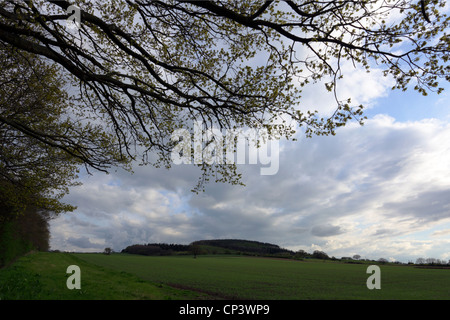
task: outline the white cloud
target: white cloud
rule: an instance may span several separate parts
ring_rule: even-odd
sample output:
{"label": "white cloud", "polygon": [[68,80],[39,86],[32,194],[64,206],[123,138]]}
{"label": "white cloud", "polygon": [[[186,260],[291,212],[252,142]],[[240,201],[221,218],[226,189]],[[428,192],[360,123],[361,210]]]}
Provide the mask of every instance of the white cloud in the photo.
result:
{"label": "white cloud", "polygon": [[[342,102],[347,102],[351,98],[350,106],[355,107],[362,105],[367,109],[373,108],[379,98],[386,97],[389,93],[394,84],[394,80],[390,77],[383,76],[383,70],[375,65],[372,66],[368,73],[365,68],[352,63],[352,61],[343,60],[339,62],[340,68],[340,73],[343,77],[336,82],[336,91],[337,97],[335,97],[334,92],[328,92],[325,87],[325,83],[331,82],[332,78],[325,78],[320,81],[307,84],[302,90],[302,97],[299,109],[305,112],[308,110],[312,111],[317,110],[321,116],[329,116],[333,114],[337,107],[336,98]],[[331,65],[337,65],[337,61],[331,61]]]}
{"label": "white cloud", "polygon": [[56,249],[81,250],[90,245],[91,250],[103,250],[104,245],[120,250],[131,244],[155,242],[184,243],[207,238],[242,238],[275,243],[291,249],[322,250],[333,256],[348,256],[357,253],[366,258],[392,257],[398,260],[414,260],[420,256],[437,256],[447,254],[442,245],[449,242],[448,230],[430,232],[450,221],[450,179],[448,175],[450,162],[450,127],[448,123],[427,120],[400,124],[390,117],[380,115],[367,121],[366,126],[346,126],[334,137],[318,137],[287,143],[280,155],[280,170],[276,176],[259,176],[259,166],[241,165],[247,187],[210,183],[205,194],[195,195],[189,191],[196,181],[198,171],[192,166],[175,167],[173,171],[141,166],[133,177],[120,172],[108,176],[96,175],[86,180],[84,186],[73,189],[68,200],[79,207],[76,213],[64,215],[52,222],[52,247]]}
{"label": "white cloud", "polygon": [[[448,224],[450,217],[450,123],[429,118],[421,121],[400,122],[387,115],[380,114],[368,120],[363,128],[354,122],[339,130],[337,136],[305,138],[298,136],[299,141],[280,143],[279,169],[276,175],[260,176],[260,165],[239,165],[246,187],[223,184],[208,184],[206,193],[197,195],[190,192],[197,182],[200,172],[194,165],[175,165],[169,170],[136,166],[134,175],[120,170],[109,175],[98,174],[83,178],[84,185],[72,189],[66,201],[78,206],[77,212],[63,215],[51,222],[52,248],[66,250],[103,250],[106,245],[120,250],[131,244],[155,242],[188,243],[195,240],[213,238],[240,238],[275,243],[291,249],[322,250],[337,257],[359,254],[363,257],[377,259],[381,257],[407,260],[422,257],[449,255],[445,245],[449,243]],[[361,103],[374,108],[380,97],[386,96],[392,84],[376,68],[369,74],[346,63],[342,65],[345,76],[339,83],[340,99],[352,98],[353,106]],[[335,110],[333,96],[324,94],[323,83],[309,86],[304,92],[302,108],[319,110],[323,114],[328,114]]]}
{"label": "white cloud", "polygon": [[440,230],[433,232],[432,236],[437,236],[437,237],[441,236],[445,236],[450,235],[450,229],[446,229],[444,230]]}

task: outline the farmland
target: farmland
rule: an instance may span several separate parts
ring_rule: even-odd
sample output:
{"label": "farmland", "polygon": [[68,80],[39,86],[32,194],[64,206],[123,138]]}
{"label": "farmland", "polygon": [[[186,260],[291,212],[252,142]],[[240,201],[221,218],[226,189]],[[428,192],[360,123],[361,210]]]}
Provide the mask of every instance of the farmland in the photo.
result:
{"label": "farmland", "polygon": [[366,273],[367,265],[326,262],[320,260],[304,261],[223,255],[219,256],[201,256],[195,260],[191,256],[173,257],[151,257],[120,255],[107,256],[88,254],[76,255],[84,260],[101,266],[134,274],[145,280],[208,293],[219,297],[239,299],[397,299],[449,299],[450,270],[421,269],[405,266],[381,266],[381,290],[369,290],[365,282],[370,275]]}
{"label": "farmland", "polygon": [[[119,299],[148,300],[185,299],[191,300],[214,299],[306,300],[341,299],[350,300],[361,299],[365,300],[380,299],[397,300],[412,299],[429,300],[450,299],[450,269],[424,269],[411,266],[381,265],[381,290],[369,290],[366,285],[367,278],[371,275],[366,273],[368,264],[348,264],[340,262],[310,259],[304,261],[232,255],[202,255],[194,259],[192,255],[172,256],[146,256],[125,254],[59,253],[45,253],[41,252],[23,257],[11,266],[0,271],[0,298],[5,299]],[[81,268],[81,290],[69,290],[66,286],[66,267],[75,264]]]}
{"label": "farmland", "polygon": [[[37,252],[22,257],[13,264],[0,270],[0,300],[164,300],[197,299],[202,298],[202,294],[194,293],[144,281],[136,276],[122,271],[116,271],[91,264],[84,261],[71,254],[61,253]],[[76,265],[80,267],[81,273],[81,290],[69,290],[65,284],[69,276],[66,272],[69,265]]]}

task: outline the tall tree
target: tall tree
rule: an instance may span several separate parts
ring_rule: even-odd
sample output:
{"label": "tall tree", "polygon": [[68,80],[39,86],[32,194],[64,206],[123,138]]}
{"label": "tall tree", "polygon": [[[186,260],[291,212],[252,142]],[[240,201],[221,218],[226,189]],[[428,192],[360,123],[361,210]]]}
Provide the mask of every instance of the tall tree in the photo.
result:
{"label": "tall tree", "polygon": [[98,158],[113,160],[115,149],[111,145],[114,140],[109,137],[102,128],[85,121],[76,114],[76,104],[71,102],[65,88],[64,80],[60,78],[57,64],[47,63],[42,57],[20,50],[0,40],[0,209],[0,219],[7,217],[10,213],[22,214],[28,207],[57,213],[74,210],[73,206],[62,203],[61,199],[68,191],[69,187],[77,184],[76,180],[79,167],[84,162],[83,155],[90,152],[87,160],[91,162]]}
{"label": "tall tree", "polygon": [[[45,57],[62,66],[78,85],[80,98],[84,103],[85,111],[111,126],[117,142],[118,153],[132,160],[141,155],[143,163],[170,165],[170,155],[173,148],[172,133],[179,128],[192,128],[193,122],[201,120],[205,129],[217,126],[221,129],[243,127],[268,130],[271,135],[289,138],[298,127],[303,127],[307,136],[335,134],[336,129],[352,119],[364,123],[363,106],[351,104],[350,97],[340,97],[338,89],[339,79],[343,76],[341,67],[344,61],[350,61],[369,70],[375,64],[383,68],[385,75],[393,77],[396,89],[406,90],[410,86],[424,94],[433,91],[441,92],[440,81],[449,81],[449,38],[445,32],[450,19],[439,10],[445,7],[445,1],[432,0],[424,2],[403,0],[319,1],[194,1],[115,0],[105,1],[77,0],[72,2],[61,0],[4,0],[0,6],[0,39],[16,47]],[[335,111],[330,117],[323,117],[301,105],[301,91],[304,86],[314,81],[324,81],[324,91],[335,94]],[[217,180],[236,181],[232,165],[216,165]],[[74,10],[80,14],[79,28],[67,28],[67,19],[72,17]],[[89,155],[81,157],[89,166]],[[211,168],[201,164],[205,172]],[[158,154],[155,160],[150,154]]]}

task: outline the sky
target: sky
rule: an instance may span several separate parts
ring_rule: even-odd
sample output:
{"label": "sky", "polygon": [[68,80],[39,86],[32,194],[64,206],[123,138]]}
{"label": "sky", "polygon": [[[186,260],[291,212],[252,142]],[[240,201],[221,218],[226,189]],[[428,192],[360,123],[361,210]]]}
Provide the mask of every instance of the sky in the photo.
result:
{"label": "sky", "polygon": [[[338,130],[336,136],[306,138],[300,131],[296,134],[297,141],[280,141],[277,158],[276,174],[261,175],[262,160],[255,164],[238,164],[238,170],[243,176],[244,186],[221,183],[211,183],[206,186],[206,191],[198,194],[191,192],[201,172],[192,164],[173,165],[170,170],[148,166],[135,166],[133,175],[120,169],[107,174],[96,172],[91,175],[81,175],[82,186],[73,187],[63,201],[78,206],[77,211],[63,214],[50,221],[51,250],[97,252],[109,247],[118,252],[130,245],[160,242],[186,244],[201,239],[245,239],[272,243],[291,250],[322,251],[337,258],[359,254],[361,258],[374,259],[384,258],[391,261],[414,262],[418,257],[450,260],[450,84],[441,95],[434,94],[424,97],[412,90],[404,92],[391,90],[392,82],[382,76],[381,71],[375,68],[369,73],[344,65],[345,77],[340,83],[339,92],[344,98],[351,97],[355,104],[362,103],[367,106],[365,114],[368,118],[362,127],[355,121]],[[303,105],[327,114],[334,106],[331,96],[325,94],[321,84],[308,87],[303,93]]]}
{"label": "sky", "polygon": [[[243,239],[274,243],[286,249],[311,251],[320,250],[338,258],[357,254],[366,259],[384,258],[392,261],[413,262],[420,257],[450,260],[450,96],[448,91],[423,97],[414,91],[400,92],[390,90],[389,82],[375,71],[368,75],[355,70],[349,77],[360,81],[343,83],[342,89],[368,105],[365,124],[361,126],[355,121],[338,130],[336,136],[306,138],[298,131],[297,141],[279,141],[278,166],[277,174],[261,175],[261,162],[254,164],[239,164],[238,169],[243,175],[244,187],[225,183],[208,183],[206,191],[198,194],[190,192],[201,172],[192,164],[173,165],[170,170],[148,166],[135,167],[133,174],[119,169],[108,174],[81,175],[82,186],[73,187],[63,201],[78,206],[76,211],[60,215],[50,223],[51,249],[57,250],[94,252],[109,247],[118,252],[130,245],[158,242],[188,244],[193,241],[204,239]],[[304,101],[328,108],[329,101],[321,88],[312,87],[305,92]]]}

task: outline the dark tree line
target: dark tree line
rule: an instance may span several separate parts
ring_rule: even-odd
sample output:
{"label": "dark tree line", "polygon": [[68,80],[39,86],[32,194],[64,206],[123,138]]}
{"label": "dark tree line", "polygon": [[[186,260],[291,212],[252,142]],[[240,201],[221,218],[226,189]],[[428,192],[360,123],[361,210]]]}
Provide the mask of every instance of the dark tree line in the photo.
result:
{"label": "dark tree line", "polygon": [[147,244],[135,244],[127,247],[120,252],[124,253],[144,255],[169,255],[175,252],[187,252],[191,249],[189,245],[174,244],[160,243],[151,243]]}
{"label": "dark tree line", "polygon": [[[50,233],[48,224],[50,217],[48,213],[33,207],[27,207],[23,214],[10,217],[7,219],[0,220],[0,268],[12,261],[17,257],[23,254],[33,250],[47,251],[49,248]],[[2,209],[0,206],[0,212]]]}
{"label": "dark tree line", "polygon": [[196,256],[202,254],[229,253],[257,256],[277,257],[299,259],[309,258],[316,259],[332,259],[324,252],[316,249],[313,253],[309,253],[303,250],[295,251],[282,248],[277,245],[255,241],[235,239],[217,239],[215,240],[203,240],[195,241],[188,245],[160,243],[136,244],[127,247],[120,252],[124,253],[146,255],[160,255],[183,254],[192,254]]}
{"label": "dark tree line", "polygon": [[239,252],[245,252],[257,254],[269,254],[292,253],[292,251],[285,249],[281,248],[277,245],[268,243],[264,243],[256,241],[243,240],[235,239],[218,239],[216,240],[203,240],[195,241],[193,244],[199,245],[214,246],[222,248]]}
{"label": "dark tree line", "polygon": [[47,64],[41,57],[20,50],[0,40],[0,264],[5,264],[20,255],[32,250],[49,250],[49,233],[48,220],[61,212],[72,211],[75,207],[61,202],[62,197],[68,192],[68,187],[76,185],[74,181],[80,162],[68,156],[66,152],[43,142],[38,133],[44,134],[48,139],[63,140],[62,135],[71,132],[78,132],[79,136],[90,134],[67,119],[64,83],[59,77],[56,67]]}

